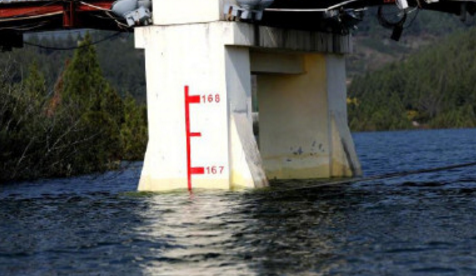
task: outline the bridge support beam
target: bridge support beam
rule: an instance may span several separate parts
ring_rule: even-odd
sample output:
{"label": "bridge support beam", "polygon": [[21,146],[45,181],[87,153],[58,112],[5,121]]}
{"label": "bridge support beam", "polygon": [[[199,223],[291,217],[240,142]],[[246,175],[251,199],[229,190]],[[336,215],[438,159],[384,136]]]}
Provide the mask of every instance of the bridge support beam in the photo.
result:
{"label": "bridge support beam", "polygon": [[[262,187],[267,185],[267,178],[309,178],[339,176],[349,176],[360,172],[346,120],[345,75],[342,54],[350,51],[350,40],[346,36],[263,27],[235,22],[214,21],[202,23],[153,26],[136,28],[136,47],[145,49],[147,78],[147,96],[149,127],[149,142],[138,190],[154,191],[190,188],[207,188],[230,189],[241,187]],[[251,71],[258,74],[260,117],[260,152],[252,131],[251,106]]]}
{"label": "bridge support beam", "polygon": [[351,135],[347,125],[345,60],[343,55],[327,54],[295,54],[294,59],[300,61],[302,72],[296,71],[290,74],[286,72],[260,70],[258,78],[259,118],[259,131],[260,151],[262,156],[267,177],[271,179],[290,179],[342,177],[350,177],[361,173],[360,166],[355,151]]}

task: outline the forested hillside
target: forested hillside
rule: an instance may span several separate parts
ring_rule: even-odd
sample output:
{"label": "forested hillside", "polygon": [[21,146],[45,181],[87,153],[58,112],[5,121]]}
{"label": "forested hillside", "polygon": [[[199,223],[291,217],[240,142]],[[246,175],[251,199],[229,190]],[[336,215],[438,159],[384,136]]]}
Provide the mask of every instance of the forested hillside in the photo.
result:
{"label": "forested hillside", "polygon": [[438,43],[427,46],[411,56],[403,62],[395,63],[386,66],[381,70],[366,73],[364,76],[355,78],[349,88],[349,97],[348,102],[350,127],[354,130],[385,130],[402,129],[415,127],[446,128],[476,127],[476,27],[466,31],[461,31]]}
{"label": "forested hillside", "polygon": [[[462,22],[458,16],[439,12],[425,11],[415,11],[409,15],[402,37],[398,42],[391,40],[390,37],[392,31],[384,28],[380,25],[376,16],[377,12],[377,8],[372,8],[367,11],[363,22],[358,25],[356,30],[352,32],[354,39],[354,54],[350,55],[347,61],[347,66],[349,78],[353,78],[353,76],[365,74],[366,72],[378,69],[392,62],[399,61],[417,51],[422,47],[436,43],[446,36],[455,32],[465,30],[475,25],[475,19],[471,17],[467,18],[466,22]],[[390,17],[394,11],[385,9],[384,12]]]}
{"label": "forested hillside", "polygon": [[[42,48],[27,45],[23,48],[19,49],[15,49],[11,52],[0,52],[0,70],[7,74],[12,83],[18,83],[27,76],[27,69],[33,61],[37,61],[39,69],[44,75],[48,89],[52,91],[53,85],[65,67],[66,62],[72,58],[75,49],[86,33],[85,31],[77,32],[78,31],[69,32],[38,34],[31,34],[26,37],[26,42],[46,47]],[[134,40],[132,34],[120,34],[111,32],[97,31],[89,31],[92,37],[92,42],[100,42],[95,45],[97,52],[98,60],[105,77],[122,96],[128,93],[132,95],[140,102],[145,102],[145,69],[144,54],[142,50],[138,50],[134,48]]]}

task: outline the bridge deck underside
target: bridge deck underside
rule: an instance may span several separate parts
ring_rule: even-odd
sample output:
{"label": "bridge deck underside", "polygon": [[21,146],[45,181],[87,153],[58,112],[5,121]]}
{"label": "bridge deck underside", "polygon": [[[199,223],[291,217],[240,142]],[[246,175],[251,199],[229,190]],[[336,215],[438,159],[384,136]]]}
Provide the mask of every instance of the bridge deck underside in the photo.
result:
{"label": "bridge deck underside", "polygon": [[[116,23],[119,18],[115,18],[105,11],[110,10],[114,0],[56,1],[32,0],[0,0],[0,32],[9,31],[24,32],[76,28],[91,28],[113,30],[127,30]],[[265,25],[312,30],[328,30],[335,31],[334,26],[324,19],[323,12],[278,12],[266,12],[261,23]],[[352,1],[344,0],[276,0],[270,8],[279,9],[322,9],[346,2],[345,8],[359,8],[389,4],[394,4],[394,0],[358,0]],[[461,10],[461,3],[466,1],[440,0],[440,3],[427,4],[423,1],[419,1],[423,8],[459,14]],[[470,14],[474,14],[476,10],[475,2],[467,1],[467,10]],[[418,6],[417,0],[408,0],[411,6]]]}
{"label": "bridge deck underside", "polygon": [[[263,19],[263,24],[281,27],[289,27],[308,30],[319,30],[323,31],[330,29],[335,32],[336,26],[327,20],[324,20],[325,15],[321,12],[267,12]],[[343,7],[345,8],[358,9],[375,6],[390,5],[395,5],[395,0],[357,0],[352,2],[348,1],[316,0],[275,0],[272,8],[313,10],[314,9],[324,9],[345,2],[350,2]],[[407,0],[411,7],[419,7],[423,9],[437,11],[459,15],[462,9],[461,6],[464,2],[466,6],[466,11],[473,15],[476,13],[476,2],[470,0],[468,1],[441,0],[437,3],[428,4],[423,0],[418,1],[414,0]]]}
{"label": "bridge deck underside", "polygon": [[114,1],[110,0],[88,1],[88,3],[82,2],[43,1],[23,0],[7,1],[0,0],[0,31],[17,31],[22,32],[77,28],[91,28],[111,30],[119,29],[115,20],[104,12],[110,9]]}

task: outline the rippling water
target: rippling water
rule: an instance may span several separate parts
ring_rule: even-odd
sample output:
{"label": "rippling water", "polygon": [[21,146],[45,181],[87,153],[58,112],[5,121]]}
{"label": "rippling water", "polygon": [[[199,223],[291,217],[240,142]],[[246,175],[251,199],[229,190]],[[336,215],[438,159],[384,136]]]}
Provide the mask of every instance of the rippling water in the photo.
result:
{"label": "rippling water", "polygon": [[[131,164],[121,173],[113,172],[104,175],[13,184],[0,187],[0,275],[319,275],[476,275],[476,168],[466,168],[381,181],[362,182],[353,184],[298,191],[282,191],[286,188],[307,185],[309,181],[275,183],[273,189],[244,192],[211,192],[197,191],[193,196],[185,192],[162,194],[134,193],[139,177],[141,164]],[[363,133],[355,134],[355,141],[366,176],[476,161],[476,130],[445,130],[441,131],[426,131]]]}

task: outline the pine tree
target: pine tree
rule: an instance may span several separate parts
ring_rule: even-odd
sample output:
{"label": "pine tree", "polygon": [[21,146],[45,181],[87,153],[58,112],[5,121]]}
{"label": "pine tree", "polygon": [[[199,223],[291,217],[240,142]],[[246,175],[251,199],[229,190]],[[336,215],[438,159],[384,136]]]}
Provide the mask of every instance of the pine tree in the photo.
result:
{"label": "pine tree", "polygon": [[70,166],[73,174],[78,172],[85,173],[109,169],[114,162],[122,158],[120,127],[123,121],[123,105],[122,100],[112,88],[103,75],[99,65],[95,49],[91,42],[91,37],[88,33],[75,52],[73,57],[64,72],[61,96],[61,105],[63,109],[67,109],[69,116],[68,123],[77,127],[69,133],[68,138],[71,150],[75,154],[70,154]]}
{"label": "pine tree", "polygon": [[98,62],[96,52],[91,40],[91,36],[87,33],[83,41],[80,42],[78,48],[75,52],[73,57],[67,68],[65,70],[63,80],[64,84],[63,89],[62,96],[64,100],[76,103],[81,110],[86,110],[90,109],[99,110],[101,95],[107,88],[107,83],[102,74],[102,72]]}
{"label": "pine tree", "polygon": [[43,75],[39,70],[37,61],[35,59],[30,66],[28,76],[24,82],[24,86],[25,94],[28,98],[32,108],[39,112],[43,108],[47,95],[46,83],[45,79]]}

